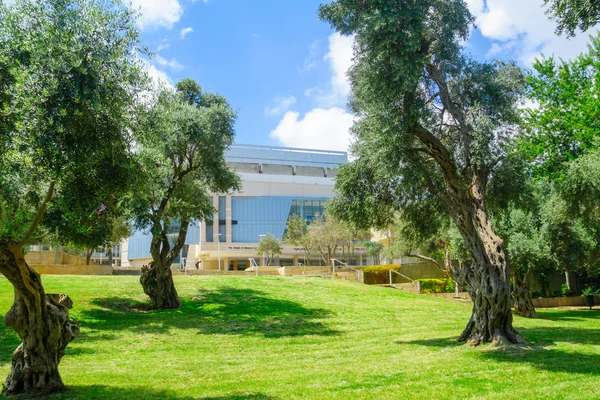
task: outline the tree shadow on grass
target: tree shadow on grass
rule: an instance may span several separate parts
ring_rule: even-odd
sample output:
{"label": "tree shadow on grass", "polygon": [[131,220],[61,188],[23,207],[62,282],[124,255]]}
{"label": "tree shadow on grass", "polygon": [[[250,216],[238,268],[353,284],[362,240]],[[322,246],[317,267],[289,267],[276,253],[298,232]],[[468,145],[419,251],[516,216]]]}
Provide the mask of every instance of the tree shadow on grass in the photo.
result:
{"label": "tree shadow on grass", "polygon": [[540,310],[541,309],[536,310],[538,319],[548,320],[553,321],[581,321],[585,320],[596,321],[597,324],[600,319],[600,309],[593,309],[591,310],[582,308],[577,310],[550,310],[546,309]]}
{"label": "tree shadow on grass", "polygon": [[278,398],[259,393],[249,393],[241,392],[228,395],[203,397],[178,396],[176,392],[165,390],[156,390],[144,387],[130,388],[125,388],[113,387],[102,385],[91,385],[89,386],[70,386],[65,392],[59,393],[45,397],[46,400],[79,399],[92,400],[123,399],[134,400],[138,399],[151,400],[161,400],[165,399],[182,400],[275,400]]}
{"label": "tree shadow on grass", "polygon": [[[526,363],[535,368],[555,372],[563,372],[585,374],[600,375],[600,355],[576,352],[569,352],[549,347],[557,343],[566,343],[595,346],[600,345],[600,331],[593,329],[583,329],[553,327],[549,328],[518,328],[520,333],[531,342],[531,346],[510,346],[505,349],[488,350],[484,345],[480,352],[476,353],[478,357],[504,363]],[[456,337],[429,339],[409,341],[398,341],[397,344],[413,344],[430,347],[446,348],[450,347],[465,346],[461,343],[457,342]]]}
{"label": "tree shadow on grass", "polygon": [[330,328],[320,320],[327,318],[332,314],[327,309],[309,308],[295,302],[267,297],[264,293],[249,289],[223,288],[212,291],[199,291],[198,295],[192,299],[182,299],[183,306],[176,310],[151,311],[147,303],[125,298],[100,298],[90,301],[94,307],[81,311],[82,324],[86,329],[81,331],[95,340],[102,331],[114,332],[125,330],[142,334],[168,334],[171,328],[186,329],[197,329],[199,334],[258,335],[269,338],[311,335],[327,336],[340,334],[340,332]]}

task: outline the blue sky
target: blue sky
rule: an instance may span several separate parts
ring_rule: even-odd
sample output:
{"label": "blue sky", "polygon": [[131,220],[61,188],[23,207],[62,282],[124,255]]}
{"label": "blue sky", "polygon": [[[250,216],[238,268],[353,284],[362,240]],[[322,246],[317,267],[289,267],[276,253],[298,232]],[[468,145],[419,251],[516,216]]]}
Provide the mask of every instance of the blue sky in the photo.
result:
{"label": "blue sky", "polygon": [[[316,17],[320,0],[132,0],[133,6],[141,9],[140,27],[142,40],[157,54],[148,65],[151,75],[172,84],[185,77],[195,78],[203,88],[225,95],[239,112],[236,133],[238,143],[279,145],[337,150],[346,150],[349,142],[348,128],[352,125],[352,116],[346,112],[345,105],[349,87],[344,73],[351,64],[352,38],[341,37]],[[541,0],[466,0],[477,19],[477,27],[465,47],[479,59],[515,59],[527,67],[540,52],[568,59],[585,50],[588,34],[582,34],[571,40],[554,35],[554,24],[544,13]]]}

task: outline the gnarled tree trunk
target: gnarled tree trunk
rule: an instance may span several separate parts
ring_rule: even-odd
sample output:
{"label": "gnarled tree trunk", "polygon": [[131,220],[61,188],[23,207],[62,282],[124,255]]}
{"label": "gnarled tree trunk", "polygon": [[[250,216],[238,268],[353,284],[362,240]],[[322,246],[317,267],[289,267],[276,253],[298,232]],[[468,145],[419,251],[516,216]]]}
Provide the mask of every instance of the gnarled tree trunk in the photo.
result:
{"label": "gnarled tree trunk", "polygon": [[58,366],[67,346],[79,334],[79,324],[69,318],[68,310],[72,307],[72,302],[67,295],[45,294],[40,275],[27,265],[20,247],[15,241],[0,241],[0,272],[14,285],[14,303],[4,318],[5,325],[14,329],[22,341],[21,345],[13,353],[11,370],[2,389],[6,395],[27,394],[45,394],[62,390],[64,386],[58,370]]}
{"label": "gnarled tree trunk", "polygon": [[532,271],[530,266],[526,274],[522,279],[518,271],[515,271],[514,278],[514,288],[512,294],[514,307],[517,315],[528,318],[536,318],[536,311],[530,296],[529,277]]}
{"label": "gnarled tree trunk", "polygon": [[454,220],[460,232],[471,255],[472,262],[471,266],[462,266],[454,268],[453,275],[458,283],[467,290],[473,301],[473,308],[472,315],[465,329],[458,340],[474,345],[490,342],[494,345],[519,344],[527,343],[512,326],[512,304],[510,282],[510,263],[505,253],[503,240],[497,235],[488,217],[483,198],[484,184],[478,183],[484,180],[476,176],[473,183],[469,188],[468,196],[458,196],[454,198],[452,210]]}
{"label": "gnarled tree trunk", "polygon": [[155,262],[151,262],[146,266],[142,266],[142,274],[140,278],[140,282],[146,295],[150,297],[154,309],[176,309],[182,305],[174,285],[171,269]]}

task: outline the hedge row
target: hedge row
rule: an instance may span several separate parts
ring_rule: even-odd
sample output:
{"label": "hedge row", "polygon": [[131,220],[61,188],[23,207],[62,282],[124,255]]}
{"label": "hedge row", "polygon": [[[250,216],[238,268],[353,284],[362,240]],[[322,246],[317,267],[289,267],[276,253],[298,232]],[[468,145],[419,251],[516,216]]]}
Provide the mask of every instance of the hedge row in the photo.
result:
{"label": "hedge row", "polygon": [[398,264],[389,264],[385,265],[368,266],[363,269],[364,281],[365,284],[385,284],[389,283],[389,270],[400,271],[402,265]]}
{"label": "hedge row", "polygon": [[449,278],[442,279],[422,279],[418,280],[420,283],[421,294],[446,293],[453,293],[455,290],[455,286],[454,281]]}

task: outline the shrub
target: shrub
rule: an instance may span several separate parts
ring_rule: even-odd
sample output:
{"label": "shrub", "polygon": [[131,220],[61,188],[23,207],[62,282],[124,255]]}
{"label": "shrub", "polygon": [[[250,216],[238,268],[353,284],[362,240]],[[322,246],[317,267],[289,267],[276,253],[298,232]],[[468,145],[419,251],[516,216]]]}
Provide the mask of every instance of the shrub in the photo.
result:
{"label": "shrub", "polygon": [[370,266],[363,268],[364,282],[366,284],[385,284],[389,283],[389,270],[400,271],[402,265],[398,264],[389,264],[383,265]]}
{"label": "shrub", "polygon": [[421,294],[447,293],[453,293],[455,290],[454,282],[448,278],[442,279],[423,279],[417,280],[420,282]]}

